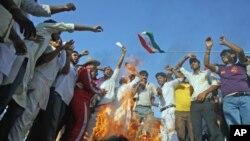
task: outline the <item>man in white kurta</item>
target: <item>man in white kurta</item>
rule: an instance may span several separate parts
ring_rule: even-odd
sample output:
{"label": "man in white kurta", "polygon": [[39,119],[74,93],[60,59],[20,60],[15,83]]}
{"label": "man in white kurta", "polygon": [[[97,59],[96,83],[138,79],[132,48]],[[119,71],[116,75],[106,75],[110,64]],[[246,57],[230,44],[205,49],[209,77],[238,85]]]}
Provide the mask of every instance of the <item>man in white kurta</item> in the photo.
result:
{"label": "man in white kurta", "polygon": [[[12,41],[8,39],[9,37],[10,31],[12,27],[13,26],[17,33],[20,33],[19,30],[20,30],[16,24],[13,19],[13,17],[1,4],[0,6],[0,15],[1,19],[3,19],[0,23],[0,38],[3,43],[0,43],[0,61],[1,59],[0,66],[0,84],[1,86],[3,80],[3,76],[9,76],[11,68],[13,67],[18,68],[18,66],[13,66],[14,63],[15,64],[16,55],[14,54],[17,52],[13,51],[12,52],[13,48],[14,50]],[[68,4],[64,6],[52,6],[44,4],[39,4],[33,0],[14,0],[15,3],[17,7],[18,7],[22,10],[23,14],[27,15],[26,12],[33,15],[33,16],[44,17],[50,17],[52,14],[65,11],[75,10],[75,6],[71,3]],[[22,40],[23,38],[21,34],[20,34],[19,35]],[[22,57],[20,61],[19,62],[23,61],[23,57],[21,56]],[[26,49],[27,47],[29,48],[28,44],[26,44]],[[27,49],[28,54],[30,50],[31,49]],[[17,76],[12,74],[13,79],[13,76]],[[14,80],[12,79],[12,83]]]}
{"label": "man in white kurta", "polygon": [[[20,141],[24,139],[26,134],[30,128],[40,109],[41,109],[45,110],[48,102],[50,90],[50,88],[56,77],[59,71],[60,70],[64,67],[66,59],[66,54],[64,50],[60,51],[60,56],[59,54],[49,62],[41,65],[35,68],[34,76],[28,85],[27,104],[25,110],[22,114],[22,115],[17,118],[9,134],[9,140],[20,140]],[[44,53],[47,54],[51,52],[56,50],[56,48],[52,46],[48,46],[48,47]]]}
{"label": "man in white kurta", "polygon": [[[13,98],[17,103],[18,104],[23,107],[26,107],[26,94],[28,89],[28,85],[29,81],[33,78],[34,71],[35,69],[35,65],[38,59],[44,52],[48,46],[49,42],[51,38],[51,34],[53,33],[57,33],[63,31],[73,32],[74,30],[74,24],[56,23],[42,23],[37,25],[37,34],[42,36],[45,39],[41,42],[37,43],[33,41],[25,40],[25,43],[27,47],[28,53],[24,56],[18,56],[16,60],[15,61],[16,66],[22,62],[25,57],[29,59],[24,77],[22,84],[17,88],[17,90],[13,96]],[[18,68],[14,67],[12,70],[13,73],[18,72]],[[11,79],[11,75],[9,79]]]}
{"label": "man in white kurta", "polygon": [[[71,60],[70,64],[69,73],[67,74],[60,74],[56,79],[50,92],[49,102],[48,103],[46,111],[39,111],[41,112],[36,119],[31,129],[27,138],[27,140],[33,140],[40,141],[38,140],[45,141],[43,140],[50,141],[55,140],[57,131],[61,128],[61,124],[65,124],[66,121],[63,121],[64,118],[69,116],[69,104],[72,98],[74,93],[74,89],[77,78],[77,69],[76,64],[77,64],[80,57],[80,55],[75,50],[71,55]],[[48,123],[44,125],[43,123]]]}
{"label": "man in white kurta", "polygon": [[[15,51],[13,43],[10,39],[6,39],[8,38],[10,33],[10,29],[13,28],[16,30],[14,31],[20,34],[16,36],[20,36],[19,40],[22,40],[24,38],[20,31],[19,27],[14,21],[11,14],[5,9],[0,5],[0,11],[3,11],[0,13],[0,17],[4,19],[0,24],[0,38],[2,38],[4,42],[0,44],[0,60],[1,58],[0,67],[0,85],[5,85],[3,92],[5,97],[4,97],[2,106],[0,111],[4,111],[1,109],[7,105],[11,98],[13,94],[13,93],[17,88],[20,83],[19,83],[22,78],[24,74],[22,72],[26,70],[19,70],[26,68],[26,63],[24,60],[25,58],[29,59],[29,57],[34,55],[34,51],[38,50],[37,48],[32,46],[32,48],[30,48],[32,44],[31,44],[27,41],[25,41],[26,48],[27,50],[27,54],[23,56],[17,56],[15,55],[16,51]],[[25,13],[26,17],[27,16],[26,12],[36,16],[50,17],[51,15],[52,14],[65,11],[74,10],[75,8],[73,4],[67,4],[64,9],[63,6],[55,6],[43,5],[39,4],[33,0],[15,0],[16,5],[21,8],[20,12]],[[1,80],[1,76],[6,79],[8,80]],[[40,51],[44,51],[43,47]],[[12,90],[4,90],[8,88]],[[8,78],[8,77],[11,73],[10,78]],[[29,63],[28,65],[27,67],[29,67]],[[46,39],[45,42],[47,42]],[[16,77],[19,76],[18,78]]]}
{"label": "man in white kurta", "polygon": [[57,33],[62,31],[66,31],[73,32],[74,30],[74,24],[58,23],[41,23],[36,26],[37,31],[37,35],[41,35],[44,39],[42,41],[36,42],[29,40],[24,40],[24,42],[27,48],[27,52],[26,54],[21,56],[17,56],[14,62],[14,64],[9,74],[9,77],[6,77],[3,82],[4,85],[11,84],[13,83],[16,77],[20,70],[20,68],[26,58],[28,60],[26,68],[23,79],[21,83],[17,88],[12,97],[13,101],[9,106],[7,112],[0,123],[0,138],[3,138],[2,137],[6,139],[10,129],[13,125],[13,124],[16,119],[24,110],[27,104],[27,99],[28,85],[29,81],[33,78],[34,71],[35,69],[35,65],[38,59],[44,52],[48,46],[51,38],[51,34],[53,33]]}
{"label": "man in white kurta", "polygon": [[[0,37],[4,43],[0,43],[0,61],[1,59],[0,66],[0,85],[2,84],[3,85],[12,84],[14,80],[17,75],[18,71],[21,66],[23,61],[24,61],[25,56],[19,56],[18,59],[16,55],[15,56],[16,51],[15,51],[13,43],[9,38],[10,31],[14,23],[14,21],[11,14],[1,5],[0,6],[0,16],[3,20],[0,23]],[[51,16],[50,6],[48,5],[40,5],[33,1],[35,0],[15,0],[16,5],[26,12],[30,13],[35,16],[44,16],[48,17]],[[6,82],[1,83],[1,76],[2,76],[8,77],[10,73],[11,74],[12,79],[10,79]],[[10,71],[14,67],[17,69],[14,73]],[[16,64],[15,60],[19,60],[19,64]]]}

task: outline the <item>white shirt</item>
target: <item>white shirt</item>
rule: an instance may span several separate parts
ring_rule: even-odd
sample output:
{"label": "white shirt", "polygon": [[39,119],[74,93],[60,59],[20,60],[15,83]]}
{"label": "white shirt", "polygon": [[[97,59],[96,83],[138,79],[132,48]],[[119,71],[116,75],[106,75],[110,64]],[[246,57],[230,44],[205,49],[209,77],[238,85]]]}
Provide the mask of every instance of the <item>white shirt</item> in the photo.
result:
{"label": "white shirt", "polygon": [[159,95],[160,107],[163,107],[175,104],[175,98],[174,93],[175,89],[179,84],[182,80],[183,79],[179,78],[168,82],[165,82],[163,86],[161,87],[162,91],[162,95],[160,97]]}
{"label": "white shirt", "polygon": [[[20,29],[18,24],[12,19],[12,15],[1,5],[0,6],[0,11],[4,11],[0,13],[0,18],[1,16],[4,20],[0,23],[0,41],[5,41],[5,44],[9,47],[13,46],[13,43],[8,39],[7,39],[9,35],[11,27],[13,27],[16,32],[17,32],[21,39],[23,39],[23,35],[20,33]],[[48,5],[41,5],[36,2],[33,0],[14,0],[17,6],[21,8],[24,15],[27,17],[28,16],[27,12],[35,16],[42,16],[47,17],[51,16],[50,6]],[[14,69],[11,73],[11,77],[6,80],[4,80],[4,84],[9,84],[13,82],[18,72],[20,67],[22,64],[25,57],[28,58],[33,55],[33,51],[35,51],[38,49],[33,46],[33,48],[28,48],[32,45],[30,45],[27,40],[26,45],[27,51],[28,53],[24,56],[17,56],[17,60],[10,58],[14,55],[9,54],[8,58],[1,54],[0,50],[0,55],[10,61],[6,62],[6,60],[0,58],[5,63],[11,64],[8,67],[12,68],[13,61],[15,65],[13,68]],[[32,67],[34,67],[28,63],[27,68]],[[41,47],[41,51],[43,52],[44,51]],[[34,60],[30,58],[31,62]],[[6,70],[9,68],[7,67],[4,69]],[[10,42],[12,45],[9,45]]]}
{"label": "white shirt", "polygon": [[[11,76],[9,79],[4,81],[4,84],[8,84],[13,82],[18,72],[20,67],[23,63],[24,57],[29,58],[27,54],[24,56],[18,56],[18,58],[15,62],[16,57],[15,52],[14,50],[14,53],[6,51],[8,50],[2,51],[0,48],[0,61],[1,59],[0,66],[0,71],[2,71],[7,77],[10,72],[11,67],[12,68],[13,63],[16,65],[14,66],[16,69],[12,71]],[[0,17],[5,20],[0,21],[0,40],[3,39],[2,41],[5,41],[4,45],[5,44],[9,47],[13,46],[14,48],[12,41],[6,38],[9,36],[10,30],[12,26],[23,40],[23,35],[21,35],[19,27],[14,21],[12,18],[12,16],[5,8],[0,5]],[[14,1],[18,7],[19,7],[25,12],[27,12],[35,16],[42,16],[47,17],[51,16],[50,6],[48,5],[41,5],[39,4],[33,0],[14,0]],[[4,67],[4,69],[3,70],[1,66],[5,64],[9,64]],[[27,49],[28,53],[30,53],[32,49]],[[28,47],[26,43],[26,47],[29,48],[29,45]],[[26,14],[22,13],[27,16],[27,14],[25,13]],[[15,23],[14,27],[13,25]]]}
{"label": "white shirt", "polygon": [[[29,58],[26,70],[22,84],[19,86],[23,88],[18,88],[18,89],[13,96],[13,98],[20,106],[25,107],[26,105],[26,100],[27,86],[29,82],[33,77],[36,62],[38,59],[44,52],[47,48],[49,44],[49,42],[51,38],[51,34],[59,32],[64,31],[72,32],[74,29],[74,24],[56,23],[41,23],[36,26],[37,32],[37,34],[42,36],[44,39],[41,43],[37,43],[32,41],[26,40],[24,40],[27,50],[28,53],[24,56],[18,56],[16,60],[15,61],[13,69],[12,67],[13,74],[18,72],[19,68],[15,66],[21,66],[22,63],[25,57]],[[9,75],[11,77],[7,79],[12,79],[14,78],[10,78],[15,75]]]}
{"label": "white shirt", "polygon": [[114,71],[114,72],[111,77],[103,82],[100,86],[101,89],[103,89],[107,90],[107,92],[101,99],[98,104],[99,105],[105,104],[109,103],[114,102],[115,98],[115,91],[117,78],[119,74],[120,70],[121,69],[117,68]]}
{"label": "white shirt", "polygon": [[118,102],[125,96],[126,92],[127,91],[132,89],[140,80],[140,78],[138,77],[134,77],[136,78],[132,81],[126,84],[123,84],[118,88],[117,93],[117,100]]}
{"label": "white shirt", "polygon": [[247,75],[250,77],[250,62],[246,61],[248,62],[243,63],[244,66],[246,66]]}
{"label": "white shirt", "polygon": [[54,83],[55,91],[61,96],[62,100],[66,103],[65,104],[69,105],[70,102],[72,98],[74,93],[74,89],[77,78],[77,70],[76,66],[74,66],[71,62],[70,66],[70,70],[69,73],[65,75],[66,74],[60,74],[56,80],[55,85]]}
{"label": "white shirt", "polygon": [[[50,6],[48,5],[41,5],[37,3],[33,0],[13,0],[19,8],[20,8],[26,12],[31,14],[35,16],[39,16],[50,17],[51,15]],[[14,22],[13,18],[12,17],[11,13],[7,10],[1,5],[0,6],[0,18],[5,20],[1,20],[0,25],[0,41],[5,41],[9,36],[10,30]]]}
{"label": "white shirt", "polygon": [[[64,50],[62,50],[58,55],[49,62],[38,66],[38,67],[35,68],[35,73],[39,73],[39,74],[43,75],[44,78],[46,78],[46,80],[49,80],[48,83],[51,84],[53,83],[60,69],[61,70],[63,68],[66,62],[66,51]],[[48,46],[48,47],[44,53],[45,54],[47,54],[55,50],[56,48],[52,46]]]}
{"label": "white shirt", "polygon": [[34,16],[39,17],[50,17],[51,15],[51,13],[50,6],[45,4],[40,4],[36,2],[33,0],[21,0],[21,4],[20,6],[22,10]]}
{"label": "white shirt", "polygon": [[247,66],[247,73],[249,77],[250,75],[250,64],[248,65]]}
{"label": "white shirt", "polygon": [[15,50],[13,45],[11,41],[9,39],[8,41],[4,43],[0,43],[0,73],[5,74],[3,75],[8,76],[14,63],[15,58],[16,60]]}
{"label": "white shirt", "polygon": [[[56,78],[56,77],[60,70],[64,67],[66,58],[66,54],[65,50],[60,51],[60,55],[58,55],[49,62],[41,65],[35,68],[34,78],[37,77],[35,78],[39,77],[40,80],[38,81],[44,81],[39,84],[39,85],[35,86],[33,85],[32,87],[36,89],[36,87],[45,87],[43,88],[48,90],[48,91],[43,90],[45,91],[36,94],[41,95],[42,95],[41,100],[40,99],[38,100],[40,105],[42,109],[46,109],[46,108],[48,101],[50,92],[49,90]],[[47,53],[51,52],[55,50],[55,48],[51,46],[47,47],[49,48],[46,53]],[[33,79],[29,82],[32,83],[34,80],[34,79]],[[46,84],[43,86],[38,86],[41,85],[43,85],[41,84]]]}
{"label": "white shirt", "polygon": [[[210,70],[202,71],[201,70],[199,74],[194,74],[190,72],[189,72],[184,68],[182,67],[180,70],[189,81],[189,82],[192,86],[194,90],[194,91],[191,97],[191,101],[192,101],[196,100],[198,95],[209,88],[212,85],[218,85],[219,81],[219,80],[215,79],[217,78],[213,76],[212,75]],[[210,94],[206,97],[211,97],[211,94]]]}
{"label": "white shirt", "polygon": [[134,98],[136,98],[137,102],[136,100],[137,104],[136,105],[150,106],[152,105],[151,103],[151,99],[155,97],[153,96],[155,96],[157,92],[156,91],[156,87],[151,83],[147,83],[145,89],[140,89],[140,87]]}

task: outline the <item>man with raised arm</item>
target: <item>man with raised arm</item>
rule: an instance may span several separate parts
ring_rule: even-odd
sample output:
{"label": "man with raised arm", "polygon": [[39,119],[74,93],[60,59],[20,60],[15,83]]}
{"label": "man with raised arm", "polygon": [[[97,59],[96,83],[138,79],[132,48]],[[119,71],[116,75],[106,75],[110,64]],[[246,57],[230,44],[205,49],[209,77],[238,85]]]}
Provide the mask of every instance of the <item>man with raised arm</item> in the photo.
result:
{"label": "man with raised arm", "polygon": [[[89,135],[91,135],[95,126],[96,117],[98,113],[101,106],[106,105],[111,103],[112,104],[115,100],[116,96],[115,92],[116,93],[115,89],[116,87],[116,82],[118,78],[119,72],[120,74],[120,69],[124,59],[126,51],[126,47],[124,46],[122,46],[121,51],[122,51],[120,57],[118,61],[115,69],[113,73],[113,71],[110,67],[106,68],[109,73],[108,74],[104,79],[105,79],[100,86],[101,89],[103,89],[107,90],[107,94],[104,95],[97,104],[95,111],[92,115],[88,125],[87,131]],[[105,70],[104,71],[105,73]]]}
{"label": "man with raised arm", "polygon": [[[215,78],[211,76],[211,72],[209,70],[203,71],[200,70],[200,61],[196,58],[194,54],[189,54],[183,58],[177,65],[180,69],[184,76],[188,79],[189,83],[193,86],[194,91],[191,97],[191,119],[193,128],[193,132],[195,141],[202,141],[202,117],[206,121],[210,135],[210,140],[215,141],[223,141],[222,133],[221,132],[216,124],[216,116],[213,107],[212,103],[210,102],[212,94],[214,90],[218,89],[219,85],[219,81],[215,79]],[[187,71],[186,69],[182,67],[183,63],[189,59],[189,63],[192,70],[192,72]]]}
{"label": "man with raised arm", "polygon": [[[221,90],[223,97],[223,110],[226,121],[228,126],[233,125],[250,125],[250,119],[249,117],[250,113],[250,89],[248,80],[246,67],[241,64],[246,63],[247,59],[245,55],[244,50],[237,45],[232,43],[223,36],[220,39],[220,44],[225,46],[230,49],[224,49],[220,54],[223,64],[224,65],[215,65],[210,63],[210,54],[213,44],[212,40],[209,36],[206,40],[206,50],[204,58],[204,65],[214,72],[216,72],[221,78]],[[236,63],[238,59],[240,63]]]}

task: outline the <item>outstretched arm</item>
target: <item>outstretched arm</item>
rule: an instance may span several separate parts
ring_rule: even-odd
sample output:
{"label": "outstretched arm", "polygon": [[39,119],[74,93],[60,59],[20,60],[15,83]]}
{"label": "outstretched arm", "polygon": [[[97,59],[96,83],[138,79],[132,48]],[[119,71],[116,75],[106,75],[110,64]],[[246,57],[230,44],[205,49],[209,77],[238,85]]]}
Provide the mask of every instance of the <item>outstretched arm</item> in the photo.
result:
{"label": "outstretched arm", "polygon": [[95,27],[81,25],[77,24],[74,24],[74,30],[79,31],[86,31],[99,32],[103,31],[103,28],[100,26],[93,26]]}
{"label": "outstretched arm", "polygon": [[86,31],[99,32],[103,31],[103,28],[100,26],[88,26],[76,24],[70,23],[56,22],[58,23],[42,23],[37,26],[45,27],[46,29],[47,30],[52,33],[64,32],[65,31],[69,32],[78,31]]}
{"label": "outstretched arm", "polygon": [[122,52],[116,66],[116,68],[121,68],[122,62],[123,62],[126,51],[126,47],[123,46],[121,49],[122,49]]}
{"label": "outstretched arm", "polygon": [[209,37],[208,37],[205,42],[206,44],[206,51],[204,57],[204,65],[209,69],[214,72],[216,71],[216,66],[214,64],[210,64],[210,54],[213,44],[213,42],[211,38]]}
{"label": "outstretched arm", "polygon": [[230,42],[226,40],[227,39],[223,36],[221,37],[220,38],[220,44],[223,45],[224,45],[233,50],[238,54],[238,56],[240,63],[243,63],[247,61],[247,60],[245,56],[244,50],[237,45]]}
{"label": "outstretched arm", "polygon": [[53,14],[54,14],[66,11],[75,10],[76,8],[74,4],[73,3],[69,3],[65,5],[56,6],[52,6],[44,4],[40,4],[36,2],[33,0],[22,0],[21,5],[21,9],[30,14],[34,16],[36,16],[41,17],[39,16],[45,17],[49,17]]}
{"label": "outstretched arm", "polygon": [[88,55],[89,53],[89,51],[87,50],[83,50],[79,55],[79,59],[84,56]]}
{"label": "outstretched arm", "polygon": [[72,11],[76,10],[76,8],[74,4],[72,3],[68,3],[68,4],[60,6],[50,6],[51,14],[53,14],[62,12],[67,11],[71,11],[72,9]]}

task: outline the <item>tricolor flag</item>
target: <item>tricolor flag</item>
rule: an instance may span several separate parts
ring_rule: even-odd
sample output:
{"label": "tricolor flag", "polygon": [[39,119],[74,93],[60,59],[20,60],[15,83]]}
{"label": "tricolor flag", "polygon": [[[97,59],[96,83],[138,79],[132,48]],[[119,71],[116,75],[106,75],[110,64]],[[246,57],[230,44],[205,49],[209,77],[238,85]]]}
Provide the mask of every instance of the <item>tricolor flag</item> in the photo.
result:
{"label": "tricolor flag", "polygon": [[142,46],[150,53],[164,53],[164,51],[160,49],[160,48],[157,44],[154,39],[153,33],[149,32],[143,32],[140,34],[138,34],[138,36]]}

